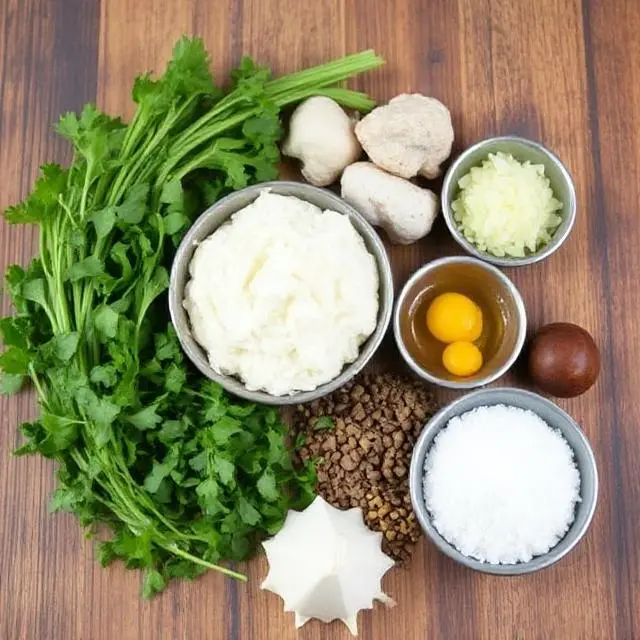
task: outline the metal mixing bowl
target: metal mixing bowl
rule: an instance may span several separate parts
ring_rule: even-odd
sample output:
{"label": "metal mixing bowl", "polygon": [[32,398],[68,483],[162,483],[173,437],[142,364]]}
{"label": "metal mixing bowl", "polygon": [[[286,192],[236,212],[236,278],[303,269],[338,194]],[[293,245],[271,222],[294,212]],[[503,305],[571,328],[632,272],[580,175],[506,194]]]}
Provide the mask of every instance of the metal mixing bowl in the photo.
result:
{"label": "metal mixing bowl", "polygon": [[[169,302],[171,318],[182,347],[196,367],[207,377],[219,383],[229,392],[251,401],[265,404],[280,405],[310,402],[339,388],[361,371],[380,345],[390,321],[393,303],[393,282],[390,264],[385,248],[377,233],[357,211],[332,192],[303,183],[282,181],[275,181],[249,187],[236,192],[215,203],[198,218],[186,234],[177,251],[171,271],[169,294]],[[363,239],[368,250],[375,258],[379,275],[379,306],[377,324],[374,332],[361,347],[358,358],[351,364],[346,365],[337,377],[311,391],[302,391],[289,395],[275,396],[263,391],[248,390],[238,378],[218,373],[211,368],[205,353],[192,335],[188,317],[183,305],[185,286],[189,279],[189,265],[197,244],[209,236],[236,212],[252,203],[265,188],[276,194],[293,196],[311,203],[324,210],[329,209],[348,216],[355,229]]]}
{"label": "metal mixing bowl", "polygon": [[[551,255],[565,242],[573,227],[576,215],[576,195],[573,181],[567,169],[557,156],[537,142],[514,136],[504,136],[482,140],[467,149],[455,160],[446,173],[441,193],[441,203],[444,219],[453,237],[468,253],[493,264],[504,266],[516,266],[529,265],[540,261]],[[562,217],[562,221],[554,233],[549,243],[535,252],[520,258],[512,257],[498,257],[480,250],[464,236],[453,216],[452,204],[459,195],[458,181],[473,167],[480,166],[490,153],[500,152],[511,154],[517,161],[545,165],[545,175],[549,180],[554,196],[563,203],[563,207],[558,213]]]}
{"label": "metal mixing bowl", "polygon": [[[474,258],[463,256],[441,258],[428,263],[414,273],[403,287],[395,305],[393,324],[395,340],[403,359],[417,375],[434,384],[455,389],[470,389],[489,384],[504,374],[514,363],[521,351],[525,340],[527,323],[524,303],[515,285],[496,267]],[[410,349],[410,328],[406,320],[413,306],[420,303],[421,296],[432,288],[444,286],[444,290],[466,294],[474,298],[474,292],[482,292],[495,306],[494,312],[502,317],[504,332],[498,348],[489,356],[485,354],[485,361],[481,369],[475,374],[466,378],[456,377],[447,372],[440,360],[439,351],[437,360],[430,369],[419,362],[416,353]]]}
{"label": "metal mixing bowl", "polygon": [[[535,393],[513,388],[493,388],[476,391],[460,398],[439,411],[425,426],[414,447],[410,470],[410,490],[413,508],[424,531],[434,544],[449,557],[474,570],[499,575],[517,575],[534,572],[557,562],[572,550],[586,533],[595,512],[598,489],[598,477],[596,464],[592,449],[584,433],[573,419],[555,404]],[[513,406],[532,411],[538,415],[551,427],[559,430],[572,449],[581,479],[580,493],[581,501],[576,504],[575,519],[562,540],[545,554],[534,557],[530,561],[516,564],[494,564],[482,562],[462,554],[439,533],[433,523],[424,501],[423,484],[425,458],[437,434],[455,417],[481,406],[490,406],[498,404]]]}

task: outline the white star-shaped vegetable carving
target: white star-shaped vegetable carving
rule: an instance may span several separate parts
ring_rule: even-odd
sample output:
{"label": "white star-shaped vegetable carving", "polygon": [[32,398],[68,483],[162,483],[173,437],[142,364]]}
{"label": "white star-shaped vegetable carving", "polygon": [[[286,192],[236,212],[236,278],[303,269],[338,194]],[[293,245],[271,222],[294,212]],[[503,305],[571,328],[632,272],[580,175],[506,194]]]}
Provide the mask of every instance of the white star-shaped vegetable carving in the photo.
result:
{"label": "white star-shaped vegetable carving", "polygon": [[371,531],[364,526],[361,509],[355,508],[345,511],[334,508],[318,496],[304,512],[290,511],[280,532],[263,543],[269,564],[269,572],[261,587],[279,595],[284,601],[284,611],[294,611],[296,627],[300,627],[311,618],[317,618],[324,622],[341,619],[353,634],[357,636],[357,614],[362,609],[371,609],[376,598],[389,606],[395,603],[381,590],[381,578],[395,563],[380,550],[381,534]]}

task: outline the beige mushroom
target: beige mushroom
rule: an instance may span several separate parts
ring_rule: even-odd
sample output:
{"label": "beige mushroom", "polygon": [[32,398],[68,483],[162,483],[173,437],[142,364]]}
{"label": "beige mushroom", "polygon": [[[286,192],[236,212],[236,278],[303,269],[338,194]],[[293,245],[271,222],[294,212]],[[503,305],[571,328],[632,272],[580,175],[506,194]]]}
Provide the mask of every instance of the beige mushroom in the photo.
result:
{"label": "beige mushroom", "polygon": [[402,94],[395,97],[386,105],[376,108],[356,125],[355,133],[360,143],[372,161],[384,170],[404,178],[411,178],[419,174],[430,179],[438,177],[441,173],[440,164],[450,156],[454,135],[450,114],[446,106],[436,99],[418,94]]}
{"label": "beige mushroom", "polygon": [[299,159],[302,164],[302,174],[307,181],[316,186],[328,186],[337,180],[345,167],[357,160],[361,153],[361,148],[353,132],[354,123],[337,103],[328,97],[318,96],[307,99],[296,108],[291,117],[288,136],[282,148],[283,154]]}
{"label": "beige mushroom", "polygon": [[344,170],[341,181],[341,195],[373,225],[384,229],[392,242],[398,244],[409,244],[427,235],[430,231],[438,211],[438,201],[436,195],[428,189],[421,188],[405,179],[390,174],[368,162],[359,162],[349,166]]}

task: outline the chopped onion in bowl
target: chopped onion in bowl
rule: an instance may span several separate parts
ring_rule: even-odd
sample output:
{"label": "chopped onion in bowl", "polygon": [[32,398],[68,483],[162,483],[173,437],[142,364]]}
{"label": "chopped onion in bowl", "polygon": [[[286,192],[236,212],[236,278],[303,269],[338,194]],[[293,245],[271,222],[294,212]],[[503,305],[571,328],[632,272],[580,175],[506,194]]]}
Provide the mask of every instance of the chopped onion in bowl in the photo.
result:
{"label": "chopped onion in bowl", "polygon": [[490,154],[481,166],[474,167],[459,180],[460,194],[452,204],[455,220],[465,237],[479,249],[500,257],[523,257],[538,250],[549,242],[562,219],[557,213],[564,205],[555,198],[542,164],[521,163],[509,154],[499,152]]}

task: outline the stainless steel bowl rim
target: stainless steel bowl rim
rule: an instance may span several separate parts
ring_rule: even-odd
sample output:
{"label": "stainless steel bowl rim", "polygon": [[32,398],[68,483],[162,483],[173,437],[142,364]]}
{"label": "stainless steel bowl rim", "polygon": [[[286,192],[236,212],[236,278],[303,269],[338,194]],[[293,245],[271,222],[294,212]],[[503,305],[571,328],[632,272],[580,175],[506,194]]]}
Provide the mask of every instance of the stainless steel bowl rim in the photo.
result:
{"label": "stainless steel bowl rim", "polygon": [[[557,155],[539,142],[518,136],[510,135],[492,137],[480,140],[462,152],[450,166],[444,177],[441,193],[441,207],[445,222],[452,236],[457,243],[470,254],[482,260],[492,264],[505,267],[526,266],[542,261],[559,249],[569,236],[575,223],[576,215],[576,194],[574,182],[567,168]],[[563,203],[567,209],[567,226],[553,235],[549,243],[536,252],[521,258],[511,257],[498,257],[480,250],[465,237],[453,218],[449,196],[450,186],[459,167],[468,157],[483,147],[500,142],[511,142],[531,147],[548,157],[551,162],[557,167],[565,182],[569,193],[569,202]]]}
{"label": "stainless steel bowl rim", "polygon": [[[425,424],[414,446],[410,467],[410,477],[409,482],[412,507],[423,530],[440,551],[457,562],[469,568],[485,573],[503,576],[521,575],[538,571],[556,563],[568,554],[582,539],[590,526],[597,506],[599,483],[597,467],[593,450],[586,435],[575,420],[565,411],[553,402],[534,392],[512,387],[495,387],[488,389],[481,389],[464,395],[443,407]],[[432,523],[425,504],[423,490],[424,460],[430,448],[425,449],[425,442],[433,441],[437,433],[446,427],[448,423],[441,424],[444,415],[456,416],[473,409],[467,409],[463,412],[456,412],[457,407],[472,400],[478,400],[476,407],[483,406],[495,396],[507,393],[516,401],[518,397],[534,399],[538,403],[545,405],[569,424],[581,442],[593,475],[594,496],[583,524],[574,534],[571,543],[561,552],[554,552],[555,546],[545,554],[535,556],[531,561],[514,564],[494,564],[480,561],[464,555],[443,538]],[[558,546],[566,537],[566,533],[564,538],[559,541]]]}
{"label": "stainless steel bowl rim", "polygon": [[[506,373],[510,367],[514,364],[523,348],[526,337],[527,324],[526,309],[522,298],[516,286],[506,275],[493,265],[479,259],[467,256],[450,256],[428,262],[416,271],[403,286],[394,307],[393,320],[393,329],[396,344],[406,364],[420,377],[434,384],[452,389],[463,390],[473,389],[490,384]],[[426,273],[444,265],[457,263],[462,264],[473,264],[492,273],[507,287],[514,299],[517,310],[518,320],[518,333],[515,348],[503,365],[490,374],[480,379],[472,381],[456,380],[447,380],[434,375],[419,365],[407,349],[402,338],[400,323],[400,310],[411,287]]]}
{"label": "stainless steel bowl rim", "polygon": [[[183,350],[201,373],[220,384],[230,393],[250,401],[273,405],[288,405],[309,402],[328,394],[342,386],[360,372],[380,346],[390,322],[393,308],[393,280],[390,262],[384,245],[378,234],[359,212],[331,191],[300,182],[290,181],[271,181],[247,187],[232,193],[213,204],[196,219],[183,238],[176,252],[170,273],[169,302],[170,317]],[[334,203],[338,211],[347,211],[366,231],[366,239],[372,244],[380,281],[379,294],[379,318],[375,330],[361,348],[358,358],[353,363],[347,364],[336,378],[310,391],[302,391],[287,395],[276,396],[260,390],[248,390],[238,378],[218,373],[211,368],[191,334],[189,326],[185,326],[180,317],[185,292],[176,290],[179,271],[186,262],[186,269],[199,238],[199,232],[209,216],[235,200],[254,193],[257,199],[260,192],[269,189],[276,193],[279,189],[321,193],[322,197]],[[240,207],[229,214],[228,219],[243,207]],[[304,200],[305,196],[300,194],[294,197]],[[356,229],[359,235],[364,236]]]}

